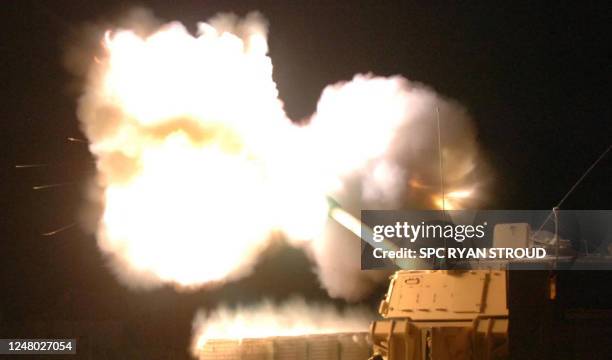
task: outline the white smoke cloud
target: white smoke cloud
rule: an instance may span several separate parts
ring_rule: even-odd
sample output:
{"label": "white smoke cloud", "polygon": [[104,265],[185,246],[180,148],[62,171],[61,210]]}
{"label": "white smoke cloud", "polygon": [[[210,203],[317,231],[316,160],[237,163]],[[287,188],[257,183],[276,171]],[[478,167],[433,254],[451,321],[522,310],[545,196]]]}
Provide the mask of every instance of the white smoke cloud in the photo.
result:
{"label": "white smoke cloud", "polygon": [[284,132],[291,123],[285,118],[272,77],[272,65],[267,55],[266,27],[259,14],[251,14],[242,22],[232,15],[221,15],[206,23],[199,24],[199,36],[192,36],[180,23],[170,23],[142,36],[140,30],[158,22],[145,12],[139,11],[128,20],[130,30],[120,28],[105,35],[105,52],[98,55],[88,74],[85,92],[79,101],[78,116],[96,159],[98,196],[95,202],[103,208],[96,230],[99,247],[109,257],[112,268],[123,282],[133,287],[152,287],[170,283],[183,287],[192,287],[230,280],[248,274],[266,245],[272,227],[270,214],[261,206],[267,199],[268,188],[263,183],[264,171],[258,162],[264,157],[266,139],[257,133],[269,135]]}
{"label": "white smoke cloud", "polygon": [[[450,190],[476,185],[478,157],[474,128],[466,110],[458,104],[443,98],[423,85],[411,82],[400,76],[386,78],[369,75],[356,75],[353,80],[329,86],[324,91],[309,125],[312,147],[320,172],[338,175],[341,180],[329,194],[357,218],[361,209],[390,209],[433,208],[432,196],[439,188],[439,157],[436,107],[439,111],[445,183]],[[386,280],[388,273],[380,271],[360,271],[360,245],[354,234],[334,222],[328,222],[323,234],[307,245],[315,263],[320,280],[331,297],[357,300],[364,297],[382,280]]]}
{"label": "white smoke cloud", "polygon": [[252,306],[241,306],[234,309],[227,307],[220,307],[211,312],[202,310],[197,313],[193,322],[193,330],[192,353],[197,357],[198,350],[202,349],[209,339],[234,339],[261,338],[281,336],[293,336],[336,333],[368,332],[370,322],[377,317],[371,311],[363,307],[354,307],[340,311],[331,305],[308,303],[300,298],[295,298],[277,305],[268,300]]}
{"label": "white smoke cloud", "polygon": [[132,20],[106,35],[104,54],[98,54],[89,71],[84,93],[79,102],[78,115],[97,163],[97,202],[103,210],[95,228],[100,249],[109,257],[113,269],[122,281],[132,287],[152,287],[167,284],[190,288],[228,281],[248,275],[274,232],[284,232],[291,243],[304,248],[311,257],[322,284],[332,297],[357,301],[388,275],[383,272],[360,270],[360,239],[327,218],[326,195],[330,195],[357,217],[361,209],[391,209],[435,206],[434,196],[439,186],[436,109],[440,112],[445,180],[448,189],[476,187],[478,156],[474,130],[466,111],[459,105],[436,95],[432,90],[398,76],[387,78],[364,75],[326,88],[308,125],[295,127],[284,113],[272,75],[272,61],[267,55],[267,25],[259,14],[251,14],[241,21],[235,15],[223,14],[199,25],[196,37],[176,21],[156,28],[158,21],[141,11]]}

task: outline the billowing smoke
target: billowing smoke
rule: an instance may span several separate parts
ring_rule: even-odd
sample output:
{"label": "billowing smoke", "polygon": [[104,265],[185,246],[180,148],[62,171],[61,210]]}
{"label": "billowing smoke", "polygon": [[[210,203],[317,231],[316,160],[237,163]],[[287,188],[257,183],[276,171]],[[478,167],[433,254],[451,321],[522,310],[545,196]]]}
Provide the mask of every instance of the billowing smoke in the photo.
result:
{"label": "billowing smoke", "polygon": [[247,275],[272,238],[280,234],[308,252],[323,285],[331,296],[357,301],[387,274],[376,272],[364,272],[359,269],[359,239],[327,218],[327,196],[331,196],[357,217],[361,209],[437,208],[439,177],[437,118],[439,112],[446,189],[462,196],[448,200],[447,206],[462,206],[476,190],[478,157],[473,128],[465,111],[459,105],[439,97],[431,90],[400,77],[384,78],[359,74],[351,81],[326,87],[310,122],[298,127],[286,116],[272,77],[272,61],[267,55],[267,28],[260,15],[252,14],[241,20],[232,15],[222,15],[200,24],[195,37],[176,21],[151,30],[156,21],[141,14],[139,24],[112,29],[101,39],[103,47],[90,68],[77,113],[96,160],[97,201],[103,209],[95,227],[99,246],[122,281],[133,287],[149,287],[167,284],[187,288],[222,283]]}
{"label": "billowing smoke", "polygon": [[[321,173],[332,173],[340,179],[329,194],[357,217],[362,209],[438,208],[440,173],[438,138],[438,117],[440,124],[445,184],[450,195],[445,208],[467,205],[458,203],[452,195],[473,193],[477,185],[478,157],[474,130],[470,119],[465,110],[458,104],[442,98],[423,85],[411,82],[400,76],[385,78],[357,74],[352,81],[329,86],[324,90],[308,129],[315,145],[312,149]],[[386,279],[387,274],[379,271],[360,271],[360,247],[355,240],[355,235],[335,222],[327,222],[323,235],[308,244],[321,281],[331,296],[354,300],[362,298],[382,279]]]}
{"label": "billowing smoke", "polygon": [[280,304],[275,304],[269,301],[247,307],[243,306],[233,309],[226,307],[219,308],[212,312],[201,311],[197,313],[193,323],[193,332],[192,353],[197,356],[198,351],[202,349],[209,339],[234,339],[261,338],[281,336],[294,336],[318,334],[364,332],[375,317],[373,313],[366,308],[355,307],[340,311],[333,306],[313,303],[307,303],[301,299],[295,298]]}

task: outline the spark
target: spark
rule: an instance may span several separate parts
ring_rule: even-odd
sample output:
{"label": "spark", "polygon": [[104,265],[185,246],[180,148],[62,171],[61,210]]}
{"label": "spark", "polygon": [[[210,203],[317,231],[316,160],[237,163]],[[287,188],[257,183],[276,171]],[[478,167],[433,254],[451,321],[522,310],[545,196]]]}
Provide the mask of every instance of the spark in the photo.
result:
{"label": "spark", "polygon": [[71,142],[88,143],[88,141],[81,139],[72,137],[68,137],[67,140]]}
{"label": "spark", "polygon": [[46,232],[41,234],[43,236],[52,236],[69,229],[77,225],[77,223],[76,222],[59,228],[51,231]]}
{"label": "spark", "polygon": [[66,182],[64,183],[59,183],[42,185],[34,186],[31,188],[34,190],[42,190],[52,188],[61,187],[76,184],[73,182]]}
{"label": "spark", "polygon": [[51,165],[49,164],[44,164],[40,163],[42,164],[21,164],[15,165],[15,168],[33,168],[46,167]]}

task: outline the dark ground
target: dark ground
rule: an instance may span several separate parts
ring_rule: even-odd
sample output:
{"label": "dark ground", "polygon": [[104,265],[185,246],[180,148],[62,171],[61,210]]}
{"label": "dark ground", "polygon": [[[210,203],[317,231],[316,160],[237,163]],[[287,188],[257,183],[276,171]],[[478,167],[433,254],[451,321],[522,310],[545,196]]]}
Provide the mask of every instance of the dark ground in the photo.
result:
{"label": "dark ground", "polygon": [[[324,85],[351,78],[354,73],[370,71],[380,75],[400,74],[430,85],[442,94],[457,99],[470,110],[478,126],[480,142],[494,170],[492,198],[487,207],[495,209],[547,209],[556,203],[588,166],[611,143],[610,60],[610,7],[607,2],[530,2],[410,3],[372,2],[327,3],[206,1],[156,1],[144,4],[165,20],[180,20],[190,26],[223,10],[242,14],[258,8],[270,21],[270,44],[276,80],[288,113],[296,120],[312,114]],[[197,307],[213,307],[218,301],[256,300],[264,294],[277,300],[298,292],[311,299],[325,299],[306,258],[297,251],[281,249],[283,255],[264,260],[251,278],[217,289],[180,294],[170,289],[135,294],[118,284],[106,268],[92,237],[76,227],[53,237],[40,237],[40,233],[72,222],[83,208],[83,192],[80,184],[41,192],[30,191],[33,185],[68,181],[83,182],[93,171],[85,146],[64,141],[69,136],[80,137],[75,111],[76,104],[75,79],[63,68],[62,55],[85,23],[111,18],[143,2],[35,1],[3,1],[2,6],[2,122],[2,229],[0,241],[0,338],[81,336],[81,342],[100,354],[100,347],[140,351],[148,347],[174,358],[184,356],[190,336],[191,319]],[[610,207],[612,159],[609,155],[563,205],[569,209],[604,209]],[[57,163],[51,168],[14,170],[15,163]],[[134,352],[125,358],[154,358]],[[370,299],[374,304],[383,292]]]}

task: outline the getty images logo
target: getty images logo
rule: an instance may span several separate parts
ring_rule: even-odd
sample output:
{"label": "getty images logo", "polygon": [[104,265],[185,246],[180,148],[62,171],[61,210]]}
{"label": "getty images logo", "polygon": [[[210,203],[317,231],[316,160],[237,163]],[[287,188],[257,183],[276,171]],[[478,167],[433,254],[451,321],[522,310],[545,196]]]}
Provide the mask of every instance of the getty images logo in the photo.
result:
{"label": "getty images logo", "polygon": [[393,225],[376,225],[372,227],[373,233],[373,240],[376,242],[381,242],[386,239],[404,239],[408,240],[412,243],[419,239],[430,239],[451,238],[458,242],[462,242],[467,239],[482,239],[485,235],[485,230],[487,226],[487,221],[479,225],[427,224],[423,221],[419,224],[410,224],[407,222],[398,222]]}

